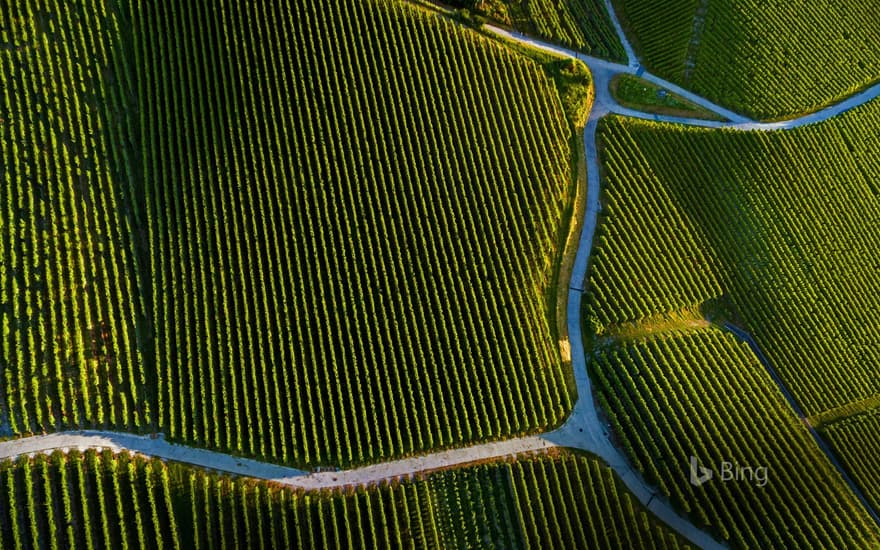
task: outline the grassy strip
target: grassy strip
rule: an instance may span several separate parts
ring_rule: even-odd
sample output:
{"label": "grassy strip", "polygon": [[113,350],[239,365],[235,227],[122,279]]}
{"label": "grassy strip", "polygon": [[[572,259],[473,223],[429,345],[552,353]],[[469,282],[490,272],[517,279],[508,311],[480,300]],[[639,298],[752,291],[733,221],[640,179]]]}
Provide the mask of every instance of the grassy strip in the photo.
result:
{"label": "grassy strip", "polygon": [[707,319],[700,306],[696,305],[676,311],[667,312],[647,317],[634,322],[627,322],[606,327],[603,334],[596,336],[595,347],[601,347],[609,345],[615,342],[629,342],[668,332],[678,332],[708,328],[712,323]]}
{"label": "grassy strip", "polygon": [[851,418],[868,414],[876,414],[880,413],[880,394],[871,397],[828,410],[808,418],[809,423],[816,428],[827,427],[838,422]]}
{"label": "grassy strip", "polygon": [[727,120],[714,113],[639,77],[627,74],[617,74],[611,81],[609,86],[613,97],[617,102],[626,107],[646,112],[663,115],[723,121]]}

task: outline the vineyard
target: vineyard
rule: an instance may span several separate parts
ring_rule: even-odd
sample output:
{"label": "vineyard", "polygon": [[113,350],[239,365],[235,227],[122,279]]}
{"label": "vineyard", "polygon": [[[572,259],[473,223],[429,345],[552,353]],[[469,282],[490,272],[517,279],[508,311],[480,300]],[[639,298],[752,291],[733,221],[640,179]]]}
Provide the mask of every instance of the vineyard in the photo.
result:
{"label": "vineyard", "polygon": [[[698,525],[704,525],[735,547],[874,547],[880,543],[880,535],[872,521],[792,411],[768,374],[746,345],[715,328],[695,331],[669,333],[665,336],[596,350],[591,365],[600,403],[631,462],[654,485]],[[723,480],[718,466],[724,460],[741,466],[768,467],[764,486],[749,480]],[[696,487],[689,480],[689,463],[691,455],[716,470],[716,478]]]}
{"label": "vineyard", "polygon": [[478,13],[507,25],[511,25],[517,29],[583,52],[593,56],[626,63],[626,54],[612,24],[603,0],[530,0],[526,2],[519,0],[452,0],[453,4],[463,4],[473,9]]}
{"label": "vineyard", "polygon": [[823,435],[833,448],[852,477],[862,490],[866,498],[875,510],[880,509],[880,462],[880,409],[874,409],[869,412],[863,413],[830,425],[822,430]]}
{"label": "vineyard", "polygon": [[806,3],[774,1],[770,2],[726,0],[681,0],[658,2],[651,0],[616,0],[639,56],[652,71],[720,104],[759,119],[771,119],[791,116],[823,107],[876,81],[880,72],[880,26],[864,11],[876,9],[856,0],[833,1],[823,0]]}
{"label": "vineyard", "polygon": [[654,113],[663,115],[711,120],[723,120],[720,116],[642,78],[628,74],[618,74],[611,80],[610,87],[614,99],[622,106],[650,113]]}
{"label": "vineyard", "polygon": [[272,2],[247,6],[236,3],[136,4],[120,0],[54,6],[31,0],[0,10],[0,67],[2,71],[0,231],[5,235],[0,252],[0,356],[4,434],[22,434],[76,427],[112,427],[137,431],[160,430],[175,440],[292,464],[353,463],[546,429],[561,422],[571,405],[554,317],[556,280],[576,179],[573,123],[583,117],[587,76],[541,65],[434,13],[394,1]]}
{"label": "vineyard", "polygon": [[159,387],[157,421],[170,439],[292,464],[351,464],[544,429],[562,421],[571,404],[547,296],[566,232],[561,215],[574,196],[571,130],[554,85],[541,66],[442,17],[398,2],[340,1],[194,4],[183,10],[166,3],[143,5],[134,29],[145,179],[152,279],[154,342]]}
{"label": "vineyard", "polygon": [[655,524],[652,516],[643,511],[609,469],[594,460],[582,457],[570,457],[559,460],[533,460],[507,465],[502,468],[515,493],[514,506],[520,518],[521,529],[524,533],[525,547],[544,548],[554,547],[561,542],[567,547],[610,548],[677,548],[682,546],[683,541],[664,526]]}
{"label": "vineyard", "polygon": [[565,453],[557,457],[530,458],[520,462],[492,464],[433,474],[424,479],[397,481],[369,489],[355,488],[309,495],[266,483],[221,477],[195,469],[124,454],[70,452],[0,463],[0,541],[16,548],[346,548],[456,548],[483,547],[488,539],[504,548],[546,548],[548,544],[584,545],[594,548],[681,548],[681,539],[657,523],[638,507],[609,469],[595,459]]}
{"label": "vineyard", "polygon": [[600,123],[599,137],[602,141],[601,158],[603,174],[603,216],[596,232],[589,276],[590,290],[586,297],[592,329],[601,332],[609,325],[636,321],[649,316],[682,309],[720,296],[722,291],[713,271],[709,247],[698,232],[692,230],[686,214],[675,203],[670,193],[647,167],[647,162],[637,145],[627,133],[608,131],[616,121],[608,123],[603,119]]}
{"label": "vineyard", "polygon": [[112,425],[139,431],[151,422],[154,413],[144,386],[150,374],[138,325],[145,313],[137,250],[131,235],[138,218],[132,203],[135,168],[127,145],[133,123],[127,115],[133,85],[121,68],[122,31],[127,25],[124,13],[62,2],[54,12],[44,12],[39,1],[6,2],[0,10],[0,200],[0,372],[0,401],[7,406],[8,425],[0,427],[1,433],[27,433],[78,426]]}
{"label": "vineyard", "polygon": [[[82,427],[162,434],[174,442],[306,468],[356,465],[552,430],[573,408],[572,349],[565,335],[567,280],[584,166],[582,136],[595,93],[586,64],[490,38],[468,27],[470,13],[397,0],[353,0],[138,2],[130,0],[0,1],[0,439]],[[688,519],[734,547],[880,547],[880,531],[803,424],[819,429],[873,505],[880,508],[880,377],[880,154],[880,99],[825,122],[785,132],[747,132],[676,126],[613,116],[598,121],[597,142],[585,146],[601,160],[602,201],[584,293],[589,365],[597,402],[634,469]],[[680,548],[684,542],[643,508],[607,465],[592,457],[557,448],[545,453],[391,479],[375,485],[309,492],[130,455],[73,450],[0,462],[0,548],[404,547],[433,548]],[[691,0],[620,0],[622,17],[649,69],[754,117],[773,118],[817,108],[872,83],[880,68],[880,33],[851,1],[795,4]],[[483,15],[595,56],[626,61],[603,0],[459,0]],[[766,483],[712,481],[697,487],[688,478],[690,457],[715,469],[723,461],[769,468]],[[653,108],[688,108],[632,75],[613,80],[617,96]],[[808,418],[799,419],[750,347],[715,324],[752,336]],[[671,524],[690,536],[705,534],[674,517]],[[425,462],[451,468],[457,460],[438,454]]]}
{"label": "vineyard", "polygon": [[880,179],[880,160],[871,148],[880,135],[880,102],[874,102],[828,122],[788,132],[762,133],[689,129],[613,117],[600,126],[599,137],[606,182],[606,218],[600,228],[590,276],[589,309],[600,331],[604,322],[632,320],[663,309],[671,310],[713,299],[724,303],[730,318],[752,334],[809,417],[880,393],[876,367],[880,362],[880,331],[875,320],[880,307],[880,248],[880,212],[876,184]]}
{"label": "vineyard", "polygon": [[631,43],[640,61],[654,73],[673,82],[682,82],[684,75],[685,64],[691,39],[694,15],[701,0],[666,0],[662,2],[647,0],[614,0],[616,11]]}

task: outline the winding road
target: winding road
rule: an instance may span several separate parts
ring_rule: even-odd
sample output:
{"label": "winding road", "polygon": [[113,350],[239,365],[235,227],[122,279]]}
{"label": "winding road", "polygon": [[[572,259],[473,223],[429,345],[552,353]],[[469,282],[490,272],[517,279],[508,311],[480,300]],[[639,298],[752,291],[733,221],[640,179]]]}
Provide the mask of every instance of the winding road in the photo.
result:
{"label": "winding road", "polygon": [[[639,500],[661,520],[700,548],[722,548],[721,544],[674,511],[668,502],[651,487],[633,470],[625,457],[611,442],[607,429],[600,421],[592,395],[581,331],[580,311],[583,288],[600,206],[599,166],[595,144],[596,129],[599,119],[610,113],[658,121],[709,127],[727,127],[745,130],[773,130],[793,128],[825,120],[880,96],[880,83],[833,106],[795,119],[769,123],[760,123],[743,117],[645,71],[639,64],[609,1],[604,1],[630,62],[624,65],[591,57],[493,26],[484,26],[492,33],[565,57],[582,60],[591,69],[595,85],[595,100],[584,134],[588,176],[587,205],[570,284],[567,315],[573,371],[579,397],[568,420],[557,430],[536,436],[523,437],[437,452],[343,471],[314,473],[216,452],[169,443],[162,438],[104,431],[73,431],[0,441],[0,459],[51,452],[57,449],[100,449],[123,450],[305,489],[319,489],[370,484],[389,479],[407,477],[424,472],[561,446],[582,449],[597,455],[607,462]],[[648,114],[622,107],[613,100],[608,86],[612,77],[620,73],[638,75],[728,119],[722,122]]]}

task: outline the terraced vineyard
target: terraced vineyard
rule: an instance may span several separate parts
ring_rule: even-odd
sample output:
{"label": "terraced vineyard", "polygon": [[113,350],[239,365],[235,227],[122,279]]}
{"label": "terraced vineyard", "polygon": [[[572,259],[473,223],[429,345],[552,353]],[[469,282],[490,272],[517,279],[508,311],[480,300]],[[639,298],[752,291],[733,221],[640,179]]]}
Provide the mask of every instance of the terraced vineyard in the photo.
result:
{"label": "terraced vineyard", "polygon": [[550,542],[588,541],[594,548],[637,547],[681,548],[681,539],[654,522],[645,511],[635,506],[614,475],[595,459],[577,455],[528,459],[522,462],[485,465],[430,475],[425,479],[396,482],[376,488],[305,494],[270,484],[211,475],[199,470],[122,454],[74,452],[0,464],[0,540],[17,547],[144,548],[221,548],[251,546],[275,548],[407,547],[430,548],[477,547],[490,540],[504,548],[539,548]]}
{"label": "terraced vineyard", "polygon": [[613,27],[603,0],[530,0],[526,2],[519,0],[453,0],[451,4],[461,4],[504,24],[511,25],[518,29],[594,56],[626,63],[626,54]]}
{"label": "terraced vineyard", "polygon": [[[871,547],[880,544],[880,536],[875,525],[794,414],[767,373],[746,345],[716,329],[703,329],[617,345],[596,351],[591,366],[600,401],[629,457],[646,478],[699,525],[705,525],[736,547]],[[753,473],[752,481],[723,480],[723,460],[739,466],[768,466],[765,482]],[[698,487],[688,480],[690,456],[715,469],[715,478]]]}
{"label": "terraced vineyard", "polygon": [[638,53],[653,72],[688,87],[699,94],[750,116],[762,119],[779,118],[817,109],[880,79],[880,28],[873,17],[865,16],[877,7],[853,0],[835,1],[823,0],[806,3],[723,0],[681,0],[658,2],[651,0],[617,0],[618,11],[627,22]]}
{"label": "terraced vineyard", "polygon": [[841,460],[847,470],[864,493],[866,498],[875,510],[880,509],[880,452],[880,410],[876,409],[835,423],[822,429],[823,434]]}
{"label": "terraced vineyard", "polygon": [[5,403],[9,424],[1,432],[27,433],[76,426],[113,425],[128,429],[141,429],[153,419],[149,396],[144,389],[148,366],[137,326],[145,311],[140,291],[142,283],[132,232],[139,217],[132,203],[135,170],[126,144],[132,127],[126,112],[130,107],[131,82],[118,72],[125,13],[60,3],[49,13],[37,2],[4,2],[0,14],[0,206],[0,371],[0,402]]}
{"label": "terraced vineyard", "polygon": [[880,179],[880,162],[871,148],[880,135],[880,102],[875,102],[823,124],[781,133],[751,133],[680,128],[614,117],[599,128],[603,161],[606,167],[607,215],[600,233],[590,279],[590,315],[601,320],[629,320],[663,308],[670,310],[720,297],[727,315],[752,333],[809,417],[880,393],[876,367],[880,362],[880,334],[875,319],[880,306],[880,212],[876,184]]}
{"label": "terraced vineyard", "polygon": [[572,405],[548,304],[555,281],[554,265],[567,230],[561,219],[573,193],[572,132],[553,84],[540,66],[448,20],[401,3],[345,0],[330,2],[269,2],[256,5],[197,3],[184,10],[166,4],[143,6],[135,27],[144,180],[151,182],[147,194],[156,359],[159,383],[158,422],[170,439],[292,463],[351,463],[544,429],[560,422]]}

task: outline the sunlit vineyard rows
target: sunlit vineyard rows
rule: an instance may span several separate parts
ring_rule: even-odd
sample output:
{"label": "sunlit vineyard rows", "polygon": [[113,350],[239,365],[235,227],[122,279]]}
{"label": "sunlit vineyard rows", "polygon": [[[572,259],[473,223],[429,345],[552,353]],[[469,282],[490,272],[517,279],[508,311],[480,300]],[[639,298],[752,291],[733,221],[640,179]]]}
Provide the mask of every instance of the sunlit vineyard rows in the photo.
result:
{"label": "sunlit vineyard rows", "polygon": [[[670,308],[699,293],[690,289],[710,288],[702,297],[716,296],[716,280],[733,319],[752,334],[809,416],[877,395],[880,390],[876,367],[880,362],[880,332],[876,320],[880,305],[880,209],[875,182],[880,181],[880,166],[869,145],[880,137],[879,102],[874,102],[839,118],[822,124],[788,132],[754,133],[679,128],[619,118],[611,119],[598,132],[606,171],[607,217],[600,232],[590,280],[591,315],[603,316],[603,312],[643,312],[651,309],[638,304],[669,304]],[[660,249],[658,236],[675,241]],[[648,212],[646,216],[631,216],[629,212]]]}
{"label": "sunlit vineyard rows", "polygon": [[[651,0],[618,0],[631,24],[632,34],[638,44],[647,65],[661,75],[683,84],[705,97],[757,118],[776,118],[793,115],[825,106],[880,79],[880,28],[875,17],[877,5],[851,0],[838,1],[822,0],[807,3],[724,0],[706,1],[701,24],[695,25],[694,19],[703,0],[679,0],[672,2],[658,2]],[[697,41],[690,79],[684,78],[690,40]]]}
{"label": "sunlit vineyard rows", "polygon": [[[736,547],[870,547],[880,543],[877,528],[786,402],[779,390],[749,348],[730,335],[713,328],[690,332],[674,332],[647,340],[616,344],[595,352],[591,367],[598,392],[598,399],[623,447],[637,469],[695,523],[706,527]],[[750,467],[768,466],[765,486],[752,481],[723,480],[719,466],[723,460]],[[689,457],[695,456],[702,464],[715,469],[715,478],[698,487],[689,481]]]}
{"label": "sunlit vineyard rows", "polygon": [[880,410],[875,409],[870,411],[832,424],[822,430],[823,435],[831,445],[852,477],[864,493],[866,498],[875,510],[880,509]]}
{"label": "sunlit vineyard rows", "polygon": [[[26,548],[296,548],[482,548],[488,539],[504,548],[545,548],[549,545],[587,545],[592,548],[638,547],[681,548],[681,539],[639,507],[610,470],[592,458],[566,454],[556,457],[533,458],[514,463],[490,464],[428,475],[425,479],[396,481],[371,488],[354,488],[311,495],[268,483],[223,477],[179,465],[122,454],[71,451],[69,455],[59,451],[51,455],[0,463],[0,541],[13,547]],[[538,515],[528,507],[542,506]]]}
{"label": "sunlit vineyard rows", "polygon": [[627,35],[640,59],[651,71],[672,81],[679,82],[683,80],[686,60],[692,35],[694,17],[701,0],[666,0],[661,2],[646,0],[614,0],[618,15],[626,29],[630,31]]}
{"label": "sunlit vineyard rows", "polygon": [[666,527],[654,524],[654,520],[635,500],[609,469],[588,458],[563,455],[563,459],[520,461],[503,469],[515,493],[515,505],[527,548],[544,548],[553,547],[561,542],[567,547],[610,548],[680,548],[683,541]]}
{"label": "sunlit vineyard rows", "polygon": [[561,421],[571,404],[549,305],[565,231],[563,215],[573,196],[572,132],[557,90],[541,66],[435,14],[393,1],[299,3],[132,5],[124,1],[47,5],[33,0],[2,10],[2,183],[0,227],[5,234],[0,262],[2,399],[8,418],[0,432],[23,433],[87,426],[164,431],[171,439],[288,462],[356,462],[547,428]]}
{"label": "sunlit vineyard rows", "polygon": [[453,0],[452,4],[463,4],[492,19],[546,39],[597,57],[624,62],[626,61],[626,54],[613,26],[603,0],[531,0],[525,3],[518,0]]}
{"label": "sunlit vineyard rows", "polygon": [[78,6],[63,1],[49,12],[40,1],[3,2],[0,12],[0,200],[0,373],[0,402],[5,403],[9,423],[2,432],[27,433],[77,426],[117,426],[140,431],[153,419],[144,383],[148,378],[142,335],[137,328],[144,311],[136,249],[132,235],[139,217],[131,202],[135,181],[129,139],[133,121],[127,116],[133,83],[119,69],[126,12],[106,9],[93,2]]}
{"label": "sunlit vineyard rows", "polygon": [[396,2],[338,0],[330,2],[194,3],[183,9],[171,4],[143,4],[135,29],[143,151],[153,283],[159,424],[170,439],[287,462],[348,464],[543,429],[562,421],[571,403],[547,299],[563,237],[562,212],[573,195],[571,133],[556,90],[540,66],[442,17]]}
{"label": "sunlit vineyard rows", "polygon": [[686,212],[681,211],[650,170],[646,169],[646,161],[629,135],[604,131],[604,120],[602,168],[605,177],[603,193],[603,222],[598,226],[594,241],[589,292],[587,298],[593,329],[602,329],[611,324],[637,321],[642,318],[699,304],[721,295],[722,291],[714,274],[711,251],[699,234],[691,229]]}

